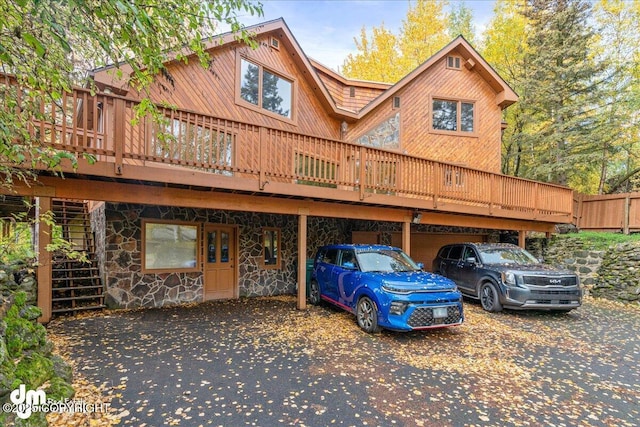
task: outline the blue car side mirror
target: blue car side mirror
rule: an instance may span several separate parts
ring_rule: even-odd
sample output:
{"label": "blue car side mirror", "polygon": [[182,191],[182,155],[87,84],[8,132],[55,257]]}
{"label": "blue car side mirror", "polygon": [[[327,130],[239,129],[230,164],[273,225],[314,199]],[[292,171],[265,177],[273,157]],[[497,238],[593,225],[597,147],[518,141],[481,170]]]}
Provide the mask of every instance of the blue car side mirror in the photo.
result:
{"label": "blue car side mirror", "polygon": [[420,262],[418,262],[417,265],[421,270],[424,270],[424,263]]}
{"label": "blue car side mirror", "polygon": [[355,264],[352,262],[344,262],[343,264],[343,268],[348,269],[355,269]]}

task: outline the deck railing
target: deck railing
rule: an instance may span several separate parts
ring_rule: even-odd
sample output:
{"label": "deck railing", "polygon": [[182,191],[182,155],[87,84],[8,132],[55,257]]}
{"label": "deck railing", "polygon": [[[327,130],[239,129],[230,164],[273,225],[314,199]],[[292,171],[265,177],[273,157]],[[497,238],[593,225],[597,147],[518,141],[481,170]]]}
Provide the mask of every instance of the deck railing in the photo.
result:
{"label": "deck railing", "polygon": [[[159,122],[148,117],[136,117],[137,101],[105,93],[93,95],[88,90],[76,89],[69,93],[64,93],[59,101],[41,105],[30,131],[35,139],[60,150],[94,155],[98,161],[114,162],[116,175],[122,172],[124,165],[131,164],[145,165],[166,164],[197,169],[212,173],[259,180],[261,189],[269,190],[268,183],[280,182],[325,187],[358,192],[361,201],[373,193],[431,201],[434,208],[446,210],[448,206],[454,205],[484,208],[490,214],[499,217],[524,217],[543,220],[548,216],[572,221],[573,193],[568,188],[501,175],[347,142],[300,134],[211,116],[190,111],[159,107],[163,119]],[[4,79],[5,88],[14,84]]]}

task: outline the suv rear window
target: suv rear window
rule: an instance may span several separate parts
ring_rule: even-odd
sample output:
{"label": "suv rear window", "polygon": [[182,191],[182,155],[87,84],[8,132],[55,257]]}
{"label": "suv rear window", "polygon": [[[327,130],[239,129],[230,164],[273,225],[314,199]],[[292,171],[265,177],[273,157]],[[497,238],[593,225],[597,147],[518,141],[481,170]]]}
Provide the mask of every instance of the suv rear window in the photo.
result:
{"label": "suv rear window", "polygon": [[455,260],[460,259],[462,252],[463,246],[452,246],[448,256],[449,259],[453,259]]}
{"label": "suv rear window", "polygon": [[444,259],[448,258],[448,254],[450,250],[450,247],[446,246],[442,248],[441,248],[439,253],[437,256],[440,258]]}

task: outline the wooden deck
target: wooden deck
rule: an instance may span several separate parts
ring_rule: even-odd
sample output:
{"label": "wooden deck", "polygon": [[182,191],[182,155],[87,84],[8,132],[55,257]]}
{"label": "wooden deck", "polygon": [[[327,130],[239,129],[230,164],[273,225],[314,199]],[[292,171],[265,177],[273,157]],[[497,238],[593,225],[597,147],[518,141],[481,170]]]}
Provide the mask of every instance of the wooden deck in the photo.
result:
{"label": "wooden deck", "polygon": [[95,164],[81,160],[77,169],[62,165],[64,173],[80,173],[90,179],[126,180],[141,183],[160,183],[279,196],[397,208],[554,223],[571,223],[573,213],[573,191],[568,188],[496,174],[341,141],[289,132],[184,110],[161,108],[164,121],[158,124],[148,117],[135,118],[138,102],[111,94],[92,95],[88,90],[76,89],[71,93],[65,93],[59,102],[41,105],[39,117],[32,122],[31,135],[43,144],[76,154],[80,160],[85,155],[94,156]]}

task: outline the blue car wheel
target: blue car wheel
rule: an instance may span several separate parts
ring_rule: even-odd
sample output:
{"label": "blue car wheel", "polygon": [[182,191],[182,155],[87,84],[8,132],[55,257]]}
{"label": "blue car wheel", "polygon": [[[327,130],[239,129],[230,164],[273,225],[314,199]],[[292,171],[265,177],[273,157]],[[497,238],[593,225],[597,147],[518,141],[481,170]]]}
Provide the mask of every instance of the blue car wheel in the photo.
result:
{"label": "blue car wheel", "polygon": [[318,282],[314,280],[312,280],[309,287],[309,302],[314,305],[317,305],[321,302],[320,293]]}
{"label": "blue car wheel", "polygon": [[368,297],[364,296],[358,300],[356,311],[357,322],[360,328],[369,333],[374,333],[379,331],[377,309],[376,304]]}

